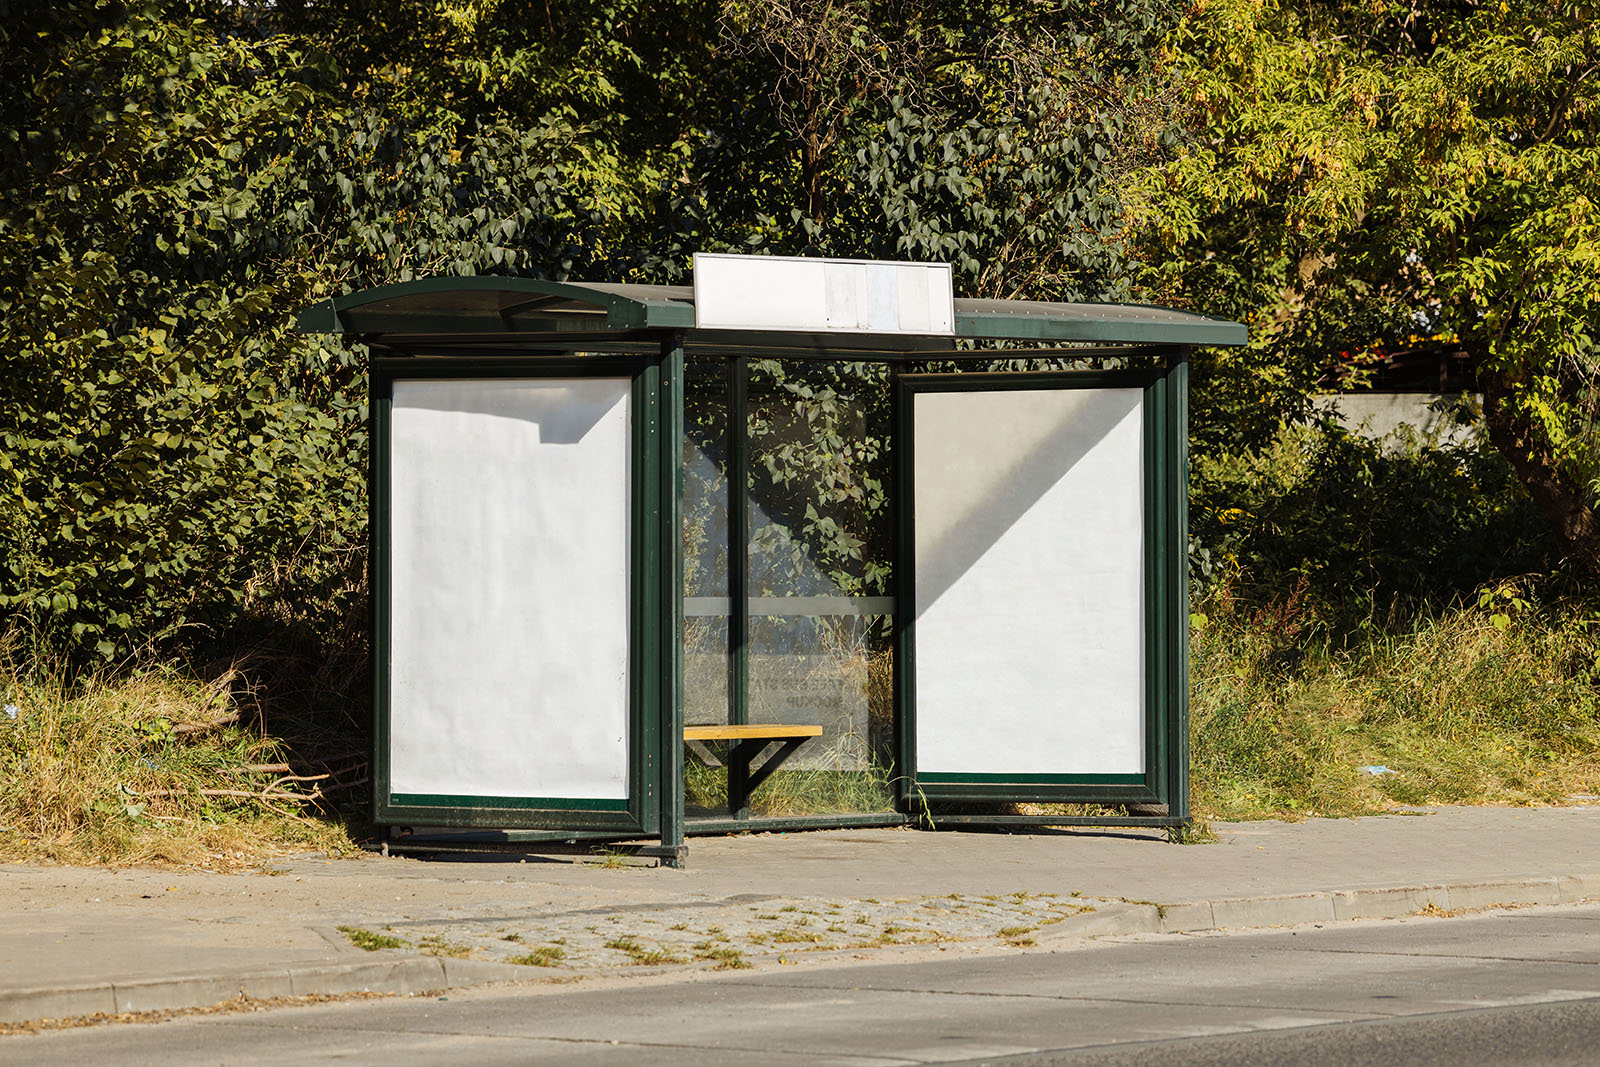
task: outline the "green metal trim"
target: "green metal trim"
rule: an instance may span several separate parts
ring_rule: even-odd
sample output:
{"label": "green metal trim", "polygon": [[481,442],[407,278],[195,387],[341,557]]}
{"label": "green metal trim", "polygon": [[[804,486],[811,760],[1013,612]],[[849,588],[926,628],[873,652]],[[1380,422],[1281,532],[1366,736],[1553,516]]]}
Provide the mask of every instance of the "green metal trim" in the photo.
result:
{"label": "green metal trim", "polygon": [[658,824],[667,801],[663,796],[663,782],[670,780],[661,760],[662,679],[661,638],[660,473],[662,445],[660,367],[656,360],[644,360],[638,366],[634,395],[637,431],[631,456],[632,505],[632,600],[637,612],[631,634],[633,676],[630,681],[636,714],[632,721],[637,773],[636,782],[641,829],[646,830]]}
{"label": "green metal trim", "polygon": [[[749,685],[749,509],[751,505],[749,490],[749,360],[743,355],[729,358],[728,396],[729,456],[727,479],[729,496],[728,509],[729,609],[728,617],[729,663],[728,711],[730,724],[748,723]],[[735,818],[745,818],[746,811],[734,813]]]}
{"label": "green metal trim", "polygon": [[1144,635],[1143,648],[1146,765],[1150,772],[1152,785],[1163,797],[1166,793],[1169,714],[1165,714],[1170,663],[1166,640],[1167,627],[1166,616],[1170,576],[1165,544],[1170,531],[1168,506],[1170,502],[1164,487],[1171,471],[1166,452],[1169,416],[1164,376],[1146,389],[1143,406],[1143,482],[1142,486],[1145,568],[1143,618]]}
{"label": "green metal trim", "polygon": [[485,830],[499,832],[548,830],[559,835],[579,833],[598,833],[620,837],[642,837],[637,818],[629,811],[570,810],[564,811],[548,808],[529,808],[449,806],[386,807],[386,817],[379,825],[406,827],[419,826],[448,828],[460,831]]}
{"label": "green metal trim", "polygon": [[1118,805],[1167,803],[1162,794],[1151,784],[1076,783],[1034,784],[931,782],[917,780],[910,810],[925,811],[932,802],[985,804],[1010,803],[1061,803]]}
{"label": "green metal trim", "polygon": [[[685,353],[681,336],[663,344],[659,360],[659,422],[654,436],[658,450],[657,472],[659,501],[654,531],[658,546],[659,572],[655,583],[661,594],[655,618],[660,626],[655,645],[660,649],[660,691],[655,720],[661,727],[655,742],[659,757],[659,836],[663,848],[680,848],[683,843],[685,812],[685,776],[682,739],[684,716],[683,653],[683,584],[684,568],[682,530],[684,406],[686,388]],[[675,854],[661,861],[667,867],[679,867],[682,858]]]}
{"label": "green metal trim", "polygon": [[469,807],[483,809],[546,809],[568,811],[625,812],[630,808],[627,799],[525,797],[495,797],[472,795],[435,794],[390,794],[389,801],[390,806],[417,808],[425,807],[438,808]]}
{"label": "green metal trim", "polygon": [[1173,758],[1168,770],[1167,794],[1170,812],[1187,826],[1190,816],[1190,619],[1188,543],[1189,460],[1188,437],[1189,411],[1189,350],[1181,347],[1173,356],[1168,375],[1171,439],[1169,450],[1172,465],[1168,478],[1168,491],[1172,499],[1171,570],[1174,587],[1169,593],[1174,631],[1167,645],[1173,661],[1169,682],[1170,718],[1167,748]]}
{"label": "green metal trim", "polygon": [[1141,772],[1127,773],[1002,773],[918,772],[916,781],[925,784],[961,784],[984,785],[1006,784],[1027,785],[1145,785],[1147,775]]}
{"label": "green metal trim", "polygon": [[[1186,626],[1185,583],[1174,583],[1174,552],[1183,553],[1185,527],[1181,510],[1183,427],[1174,425],[1172,368],[1140,368],[1114,371],[981,372],[896,375],[893,399],[896,441],[897,598],[904,609],[896,614],[896,719],[899,759],[898,798],[909,807],[926,800],[963,800],[975,802],[1054,801],[1084,803],[1174,803],[1184,798],[1185,806],[1172,809],[1186,818],[1186,794],[1174,790],[1176,780],[1187,775],[1187,745],[1173,750],[1187,723],[1186,665],[1175,662],[1183,653],[1173,629],[1179,612]],[[1140,388],[1144,390],[1145,664],[1144,728],[1147,770],[1143,774],[1061,775],[918,773],[916,769],[914,441],[912,398],[921,391],[1006,391],[1039,388]],[[1183,351],[1167,351],[1172,366],[1180,365]]]}
{"label": "green metal trim", "polygon": [[1139,321],[1116,317],[1093,318],[1085,316],[1072,318],[988,311],[962,311],[958,302],[955,321],[956,336],[964,338],[1052,341],[1078,341],[1096,343],[1170,345],[1174,344],[1236,346],[1247,344],[1248,330],[1243,324],[1187,313],[1184,320],[1161,322]]}
{"label": "green metal trim", "polygon": [[711,817],[691,818],[685,826],[689,835],[698,835],[795,830],[904,826],[914,820],[909,815],[897,812],[877,813],[845,813],[826,815],[737,818]]}
{"label": "green metal trim", "polygon": [[1092,816],[1054,816],[954,815],[933,813],[925,817],[935,830],[951,827],[974,826],[1021,826],[1047,828],[1052,827],[1127,827],[1167,828],[1185,825],[1188,819],[1176,816],[1136,816],[1114,815]]}
{"label": "green metal trim", "polygon": [[[659,516],[647,510],[658,464],[659,432],[653,362],[634,356],[481,359],[373,358],[368,377],[373,431],[369,475],[372,497],[370,505],[374,695],[374,823],[471,827],[575,829],[594,828],[640,834],[655,823],[660,787],[656,756],[660,668],[652,639],[658,632],[658,547],[651,542]],[[506,798],[445,795],[393,794],[390,790],[390,582],[389,565],[392,384],[398,380],[575,377],[630,377],[632,419],[630,508],[632,516],[630,555],[634,576],[630,625],[630,671],[629,800],[613,813],[610,801],[586,802],[583,808],[541,804],[545,798],[526,798],[527,803],[508,803]]]}
{"label": "green metal trim", "polygon": [[[296,327],[300,333],[348,333],[356,324],[366,328],[357,332],[390,333],[381,319],[368,323],[355,322],[362,308],[398,298],[460,292],[505,292],[563,299],[594,306],[604,319],[591,326],[575,313],[555,320],[576,331],[693,327],[694,307],[663,295],[662,300],[636,299],[577,283],[508,276],[430,277],[376,287],[317,302],[299,314]],[[405,325],[407,334],[432,333],[455,335],[465,333],[538,331],[542,324],[531,322],[493,326],[486,322],[467,323],[457,316],[446,313],[426,316],[395,315],[395,325]]]}
{"label": "green metal trim", "polygon": [[371,590],[368,607],[373,697],[372,715],[373,753],[372,757],[373,821],[381,823],[390,791],[389,724],[391,658],[390,653],[390,576],[388,563],[390,538],[390,418],[392,403],[392,381],[375,362],[369,366],[369,451],[368,484],[369,488],[368,565]]}
{"label": "green metal trim", "polygon": [[[645,329],[683,331],[690,343],[769,348],[813,349],[817,351],[951,349],[954,340],[948,335],[902,335],[784,331],[697,330],[691,292],[684,287],[618,286],[502,276],[431,277],[382,286],[321,301],[299,313],[296,328],[303,333],[476,335],[534,333],[568,330],[578,333],[607,333]],[[1023,301],[981,301],[958,299],[955,303],[955,337],[1123,344],[1243,345],[1248,333],[1242,324],[1173,309],[1134,305],[1060,304]],[[508,306],[499,315],[455,315],[445,306],[408,315],[398,308],[365,310],[385,302],[458,293],[519,293],[535,299]],[[595,311],[553,310],[548,318],[516,318],[520,312],[536,311],[541,296],[584,305]]]}
{"label": "green metal trim", "polygon": [[892,626],[894,648],[893,709],[894,750],[897,758],[893,780],[897,805],[904,812],[910,812],[916,790],[914,776],[916,744],[915,531],[913,517],[914,457],[914,435],[912,431],[912,391],[906,384],[907,375],[898,374],[892,379],[890,401],[894,456],[891,490],[895,552],[892,567],[893,592],[896,606]]}

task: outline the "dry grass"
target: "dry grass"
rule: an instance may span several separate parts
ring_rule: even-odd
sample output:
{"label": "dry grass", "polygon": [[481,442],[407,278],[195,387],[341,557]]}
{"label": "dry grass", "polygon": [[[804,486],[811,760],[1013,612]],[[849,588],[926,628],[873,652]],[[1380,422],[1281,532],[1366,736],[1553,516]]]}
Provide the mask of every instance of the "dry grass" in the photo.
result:
{"label": "dry grass", "polygon": [[[1566,802],[1573,795],[1600,793],[1600,696],[1595,617],[1569,604],[1540,610],[1528,604],[1510,616],[1494,607],[1461,606],[1395,631],[1378,631],[1340,651],[1301,639],[1301,623],[1293,604],[1247,614],[1224,601],[1207,605],[1210,617],[1194,630],[1192,737],[1194,800],[1197,811],[1222,818],[1362,814],[1410,804],[1541,804]],[[1394,773],[1369,774],[1367,767],[1387,768]]]}
{"label": "dry grass", "polygon": [[298,771],[281,742],[248,725],[246,681],[232,669],[212,679],[198,679],[167,666],[74,677],[19,656],[16,641],[0,642],[0,690],[5,694],[0,722],[0,861],[123,864],[152,863],[228,870],[297,850],[352,851],[351,840],[337,821],[313,816],[324,782]]}

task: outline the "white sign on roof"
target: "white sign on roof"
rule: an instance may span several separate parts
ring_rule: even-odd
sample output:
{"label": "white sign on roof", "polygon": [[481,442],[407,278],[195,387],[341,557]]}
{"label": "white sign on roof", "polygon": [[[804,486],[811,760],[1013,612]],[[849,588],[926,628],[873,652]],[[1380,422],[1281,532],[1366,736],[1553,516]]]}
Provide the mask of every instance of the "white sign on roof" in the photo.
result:
{"label": "white sign on roof", "polygon": [[696,253],[693,258],[696,323],[698,328],[933,335],[954,335],[953,274],[949,264]]}

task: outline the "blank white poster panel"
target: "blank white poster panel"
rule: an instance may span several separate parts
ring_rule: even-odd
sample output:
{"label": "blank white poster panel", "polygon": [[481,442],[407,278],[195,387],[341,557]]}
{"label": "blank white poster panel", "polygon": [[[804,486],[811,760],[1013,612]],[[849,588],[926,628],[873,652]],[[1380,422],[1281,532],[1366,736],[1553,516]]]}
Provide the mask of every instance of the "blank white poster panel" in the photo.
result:
{"label": "blank white poster panel", "polygon": [[390,789],[392,793],[619,800],[627,797],[629,713],[630,383],[627,378],[398,381],[392,386],[390,494]]}
{"label": "blank white poster panel", "polygon": [[1136,774],[1144,772],[1143,397],[1140,389],[1021,389],[913,394],[914,451],[916,767],[920,774]]}

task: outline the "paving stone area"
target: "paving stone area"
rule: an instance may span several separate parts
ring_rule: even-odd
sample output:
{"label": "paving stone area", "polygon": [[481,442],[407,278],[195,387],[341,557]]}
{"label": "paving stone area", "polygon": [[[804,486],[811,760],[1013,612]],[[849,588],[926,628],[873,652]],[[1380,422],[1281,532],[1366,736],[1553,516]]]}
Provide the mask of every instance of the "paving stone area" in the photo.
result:
{"label": "paving stone area", "polygon": [[1065,895],[1021,892],[991,896],[954,894],[896,899],[739,896],[732,898],[646,907],[618,907],[504,918],[413,920],[344,931],[352,941],[370,941],[368,933],[402,940],[392,951],[418,951],[460,958],[573,970],[708,962],[733,969],[755,961],[809,952],[994,939],[1020,946],[1032,945],[1040,932],[1071,917],[1094,911],[1096,902]]}

